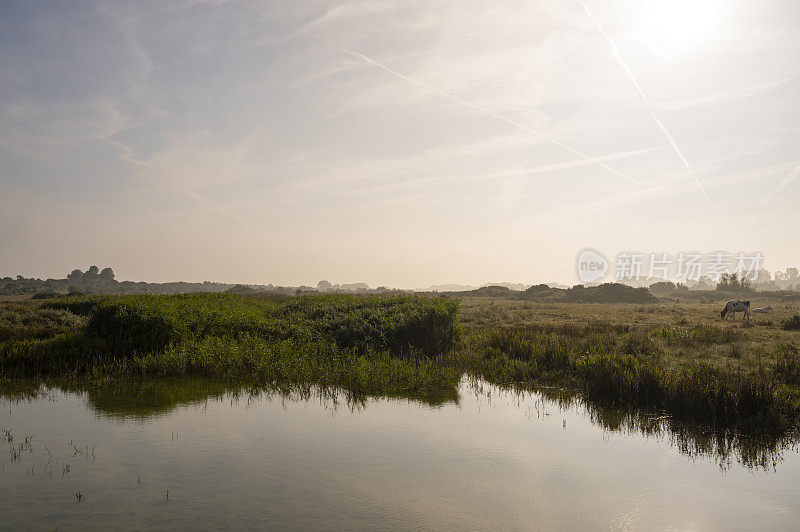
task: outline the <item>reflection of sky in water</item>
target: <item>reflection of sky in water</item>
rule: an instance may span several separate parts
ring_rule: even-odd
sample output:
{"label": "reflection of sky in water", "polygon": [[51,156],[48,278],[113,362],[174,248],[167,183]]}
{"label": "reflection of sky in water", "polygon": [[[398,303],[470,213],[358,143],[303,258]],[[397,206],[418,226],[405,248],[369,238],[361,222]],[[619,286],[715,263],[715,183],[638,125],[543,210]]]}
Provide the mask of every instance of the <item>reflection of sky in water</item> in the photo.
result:
{"label": "reflection of sky in water", "polygon": [[[33,452],[23,451],[20,461],[11,462],[6,449],[0,487],[0,509],[5,525],[59,529],[92,526],[214,528],[218,527],[331,528],[626,528],[794,528],[800,520],[800,458],[795,450],[787,450],[775,470],[750,469],[733,462],[725,472],[713,458],[689,458],[665,438],[602,430],[579,405],[563,410],[535,395],[522,398],[488,387],[479,395],[464,386],[459,403],[433,407],[406,400],[372,400],[358,410],[313,398],[307,401],[223,396],[160,412],[153,417],[117,417],[91,405],[91,395],[54,392],[53,397],[4,405],[0,417],[0,427],[13,428],[15,446],[31,434]],[[42,469],[48,458],[45,443],[58,462],[52,471]],[[70,471],[62,476],[62,463],[70,463]],[[96,444],[94,459],[85,451]],[[83,501],[76,504],[75,492],[83,493]]]}

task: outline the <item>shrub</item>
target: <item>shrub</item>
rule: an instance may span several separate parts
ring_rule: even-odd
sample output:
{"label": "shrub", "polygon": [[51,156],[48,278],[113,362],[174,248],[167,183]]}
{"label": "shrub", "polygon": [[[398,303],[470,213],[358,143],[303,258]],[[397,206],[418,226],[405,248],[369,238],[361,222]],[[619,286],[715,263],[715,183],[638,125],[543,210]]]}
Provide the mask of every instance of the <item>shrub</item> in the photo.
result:
{"label": "shrub", "polygon": [[800,315],[795,315],[790,319],[783,322],[782,327],[785,330],[800,330]]}
{"label": "shrub", "polygon": [[77,315],[88,317],[95,305],[102,301],[102,297],[98,296],[72,296],[70,297],[58,298],[45,302],[41,307],[57,310],[65,310]]}
{"label": "shrub", "polygon": [[178,328],[175,322],[164,313],[142,305],[128,305],[115,302],[105,302],[95,306],[92,310],[87,329],[87,334],[91,337],[103,339],[109,342],[111,348],[120,352],[116,354],[126,355],[136,353],[141,353],[163,349],[178,338]]}

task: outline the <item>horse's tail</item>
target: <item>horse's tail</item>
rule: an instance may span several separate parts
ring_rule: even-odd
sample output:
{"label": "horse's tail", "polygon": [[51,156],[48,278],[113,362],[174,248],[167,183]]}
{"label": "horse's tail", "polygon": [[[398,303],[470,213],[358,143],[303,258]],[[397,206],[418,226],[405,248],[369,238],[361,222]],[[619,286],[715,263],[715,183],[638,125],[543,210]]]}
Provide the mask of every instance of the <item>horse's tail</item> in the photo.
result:
{"label": "horse's tail", "polygon": [[728,311],[728,306],[726,303],[726,305],[721,312],[721,318],[724,319]]}

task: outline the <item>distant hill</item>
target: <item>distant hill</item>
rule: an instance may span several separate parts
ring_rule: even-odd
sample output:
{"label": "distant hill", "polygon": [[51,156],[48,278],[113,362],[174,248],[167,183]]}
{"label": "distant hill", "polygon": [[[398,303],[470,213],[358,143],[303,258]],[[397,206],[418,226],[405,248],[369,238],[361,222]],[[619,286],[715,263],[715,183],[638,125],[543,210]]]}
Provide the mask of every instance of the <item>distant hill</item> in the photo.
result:
{"label": "distant hill", "polygon": [[478,287],[471,285],[449,284],[444,284],[432,285],[425,289],[417,289],[418,292],[432,291],[443,292],[459,292],[475,290],[482,288],[497,287],[507,288],[514,291],[523,291],[530,287],[531,284],[503,282],[489,282]]}
{"label": "distant hill", "polygon": [[532,285],[528,284],[520,283],[502,282],[491,282],[480,286],[481,288],[486,287],[490,287],[495,286],[504,287],[514,291],[523,291],[527,289]]}
{"label": "distant hill", "polygon": [[478,287],[469,285],[451,284],[438,284],[436,285],[432,285],[427,288],[420,288],[415,291],[422,292],[432,291],[441,292],[454,292],[474,290]]}

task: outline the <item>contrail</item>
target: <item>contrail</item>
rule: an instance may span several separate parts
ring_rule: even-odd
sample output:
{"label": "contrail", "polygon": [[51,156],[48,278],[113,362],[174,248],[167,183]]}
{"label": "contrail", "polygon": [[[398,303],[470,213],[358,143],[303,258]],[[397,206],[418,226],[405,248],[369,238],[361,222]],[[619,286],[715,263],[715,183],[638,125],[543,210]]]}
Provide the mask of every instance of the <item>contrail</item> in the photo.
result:
{"label": "contrail", "polygon": [[642,149],[590,157],[580,160],[557,163],[530,168],[525,172],[531,174],[576,167],[608,161],[624,159],[652,152],[662,148],[658,147],[651,147]]}
{"label": "contrail", "polygon": [[761,198],[763,202],[764,201],[768,200],[773,196],[782,190],[799,176],[800,176],[800,164],[798,166],[782,179],[778,186],[768,193]]}
{"label": "contrail", "polygon": [[[637,156],[655,151],[662,148],[660,146],[636,150],[610,154],[546,165],[507,171],[459,176],[459,180],[473,180],[477,181],[490,179],[494,180],[524,176],[551,171],[579,167],[596,164],[600,162],[618,160]],[[452,176],[431,177],[406,179],[400,183],[395,182],[383,184],[377,184],[371,183],[365,186],[356,186],[345,191],[384,190],[421,183],[430,183],[436,181],[446,181],[453,180]]]}
{"label": "contrail", "polygon": [[687,170],[694,180],[698,188],[704,197],[707,203],[711,205],[710,199],[674,138],[663,123],[659,120],[652,110],[652,106],[646,94],[622,56],[620,50],[614,41],[605,30],[601,22],[594,17],[587,4],[582,0],[577,0],[583,7],[587,15],[596,25],[599,31],[608,42],[612,51],[612,55],[623,68],[639,94],[647,106],[649,114],[663,133]]}
{"label": "contrail", "polygon": [[[407,82],[418,86],[461,105],[494,117],[536,136],[543,138],[555,145],[582,159],[591,159],[591,157],[576,149],[546,134],[536,130],[509,117],[496,112],[488,108],[461,98],[427,83],[408,76],[397,71],[369,56],[341,45],[323,36],[295,23],[278,17],[270,12],[236,0],[230,0],[243,7],[266,16],[293,28],[298,31],[315,38],[346,54],[357,58],[371,65]],[[599,166],[618,176],[638,184],[643,184],[642,181],[619,171],[602,162],[594,162]]]}

